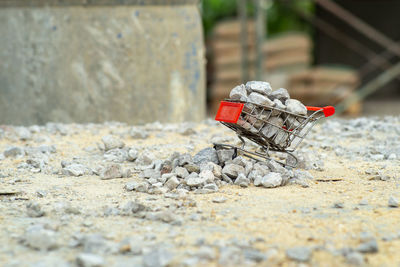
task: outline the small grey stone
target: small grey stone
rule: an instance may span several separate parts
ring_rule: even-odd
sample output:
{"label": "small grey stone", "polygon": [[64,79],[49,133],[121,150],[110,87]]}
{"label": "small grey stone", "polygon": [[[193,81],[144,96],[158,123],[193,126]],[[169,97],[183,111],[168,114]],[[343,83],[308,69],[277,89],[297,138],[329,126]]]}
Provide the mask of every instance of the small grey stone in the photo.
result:
{"label": "small grey stone", "polygon": [[291,98],[290,97],[290,96],[287,90],[288,89],[283,88],[279,88],[279,89],[272,91],[269,95],[270,99],[275,100],[275,99],[279,100],[283,103],[287,102],[285,101]]}
{"label": "small grey stone", "polygon": [[192,164],[193,162],[192,156],[188,153],[184,153],[184,154],[179,155],[178,159],[179,163],[179,167],[180,165],[181,167],[188,164]]}
{"label": "small grey stone", "polygon": [[184,168],[190,173],[199,173],[200,171],[200,167],[198,165],[194,164],[187,164],[183,166],[185,167]]}
{"label": "small grey stone", "polygon": [[44,212],[39,204],[35,202],[30,202],[26,205],[27,211],[27,215],[30,217],[41,217],[45,215],[45,212]]}
{"label": "small grey stone", "polygon": [[388,206],[394,208],[398,208],[399,206],[399,201],[396,197],[392,196],[390,196],[388,202]]}
{"label": "small grey stone", "polygon": [[207,184],[203,186],[203,189],[210,190],[216,192],[217,192],[219,188],[218,187],[216,184],[212,183],[208,184]]}
{"label": "small grey stone", "polygon": [[14,157],[21,156],[25,155],[25,151],[22,148],[18,147],[10,147],[6,149],[3,153],[4,156],[7,157]]}
{"label": "small grey stone", "polygon": [[143,265],[146,267],[162,267],[166,266],[170,264],[174,256],[172,253],[163,248],[156,248],[143,254]]}
{"label": "small grey stone", "polygon": [[220,196],[213,198],[212,202],[217,203],[223,203],[227,201],[227,199],[223,196]]}
{"label": "small grey stone", "polygon": [[25,241],[28,246],[38,250],[45,251],[53,249],[57,247],[57,241],[56,234],[53,230],[44,229],[42,225],[34,225],[27,228],[25,233],[24,238]]}
{"label": "small grey stone", "polygon": [[100,256],[95,254],[87,253],[80,253],[76,258],[76,264],[80,267],[100,267],[105,265],[105,263],[104,259]]}
{"label": "small grey stone", "polygon": [[376,240],[375,239],[371,239],[371,240],[365,242],[359,245],[356,250],[359,252],[364,253],[377,253],[378,251],[378,245]]}
{"label": "small grey stone", "polygon": [[165,184],[166,187],[170,190],[172,190],[176,188],[180,183],[180,182],[176,176],[172,176],[174,177],[169,178]]}
{"label": "small grey stone", "polygon": [[123,141],[111,135],[107,135],[102,137],[102,142],[104,143],[105,149],[106,151],[117,148],[123,148],[125,145]]}
{"label": "small grey stone", "polygon": [[199,165],[204,162],[212,162],[216,164],[220,163],[219,162],[217,153],[215,149],[210,147],[208,148],[203,149],[196,154],[193,158],[193,160],[194,164]]}
{"label": "small grey stone", "polygon": [[135,161],[136,164],[140,166],[149,166],[153,164],[153,161],[155,157],[153,154],[147,151],[145,151],[141,153]]}
{"label": "small grey stone", "polygon": [[245,85],[241,84],[233,88],[230,93],[229,98],[234,100],[247,101],[247,91]]}
{"label": "small grey stone", "polygon": [[233,164],[228,164],[222,169],[222,173],[233,179],[237,178],[240,173],[245,173],[245,168],[239,165]]}
{"label": "small grey stone", "polygon": [[348,253],[345,255],[346,261],[350,264],[358,266],[361,266],[365,264],[364,257],[362,254],[353,251],[353,252]]}
{"label": "small grey stone", "polygon": [[81,176],[86,174],[90,174],[91,172],[89,168],[81,164],[76,164],[74,163],[67,166],[62,169],[62,173],[67,176],[77,176],[75,177]]}
{"label": "small grey stone", "polygon": [[111,162],[122,163],[128,159],[128,153],[125,149],[113,148],[115,149],[111,149],[105,152],[103,156],[105,160]]}
{"label": "small grey stone", "polygon": [[188,186],[195,187],[203,185],[205,182],[206,181],[202,178],[198,177],[188,177],[185,181]]}
{"label": "small grey stone", "polygon": [[265,137],[270,138],[271,138],[277,134],[281,129],[283,125],[283,119],[280,117],[271,117],[268,122],[261,130],[261,132]]}
{"label": "small grey stone", "polygon": [[25,127],[18,127],[15,129],[18,136],[20,140],[24,141],[29,140],[32,138],[32,135],[30,131]]}
{"label": "small grey stone", "polygon": [[307,115],[307,108],[299,101],[295,99],[287,99],[285,103],[287,111],[293,113],[297,115]]}
{"label": "small grey stone", "polygon": [[250,92],[256,92],[265,95],[269,95],[272,91],[272,89],[269,83],[268,82],[260,81],[248,81],[245,86],[249,93]]}
{"label": "small grey stone", "polygon": [[122,209],[124,213],[128,215],[133,213],[137,213],[146,210],[146,206],[138,202],[134,201],[128,201]]}
{"label": "small grey stone", "polygon": [[240,173],[236,179],[234,183],[236,185],[238,185],[242,187],[248,187],[248,186],[250,182],[250,180],[244,175],[246,174]]}
{"label": "small grey stone", "polygon": [[134,191],[132,190],[139,192],[148,192],[149,186],[150,185],[146,182],[141,182],[131,181],[133,182],[129,182],[125,185],[125,189],[128,191]]}
{"label": "small grey stone", "polygon": [[272,101],[266,96],[254,92],[250,94],[248,98],[249,101],[256,104],[268,107],[274,107],[275,105],[276,104]]}
{"label": "small grey stone", "polygon": [[246,249],[245,249],[243,253],[245,258],[251,261],[259,263],[263,261],[267,260],[267,255],[263,252],[260,251],[256,249],[250,248]]}
{"label": "small grey stone", "polygon": [[271,172],[262,177],[261,182],[262,185],[267,188],[272,188],[280,186],[282,183],[282,175],[279,173],[273,172]]}
{"label": "small grey stone", "polygon": [[175,176],[177,176],[184,179],[185,178],[189,175],[189,173],[186,168],[182,167],[179,167],[179,166],[175,168],[173,172],[177,175]]}
{"label": "small grey stone", "polygon": [[128,157],[126,158],[130,161],[135,161],[138,157],[139,154],[138,151],[132,148],[128,150],[128,155],[127,155]]}
{"label": "small grey stone", "polygon": [[132,138],[135,139],[145,139],[149,137],[149,134],[144,129],[140,129],[135,127],[133,127],[130,131],[129,133]]}
{"label": "small grey stone", "polygon": [[105,238],[100,234],[91,234],[84,236],[82,240],[83,247],[83,251],[87,253],[97,253],[101,254],[109,252],[111,248]]}
{"label": "small grey stone", "polygon": [[234,154],[234,150],[232,149],[218,149],[217,151],[217,155],[220,163],[224,163],[229,160],[232,160],[232,158]]}
{"label": "small grey stone", "polygon": [[288,249],[287,248],[286,253],[287,257],[292,260],[301,262],[305,262],[309,261],[311,257],[312,251],[310,248],[304,247],[296,247]]}
{"label": "small grey stone", "polygon": [[208,170],[204,170],[200,172],[199,177],[203,179],[205,183],[213,183],[215,178],[215,177],[212,171]]}
{"label": "small grey stone", "polygon": [[120,164],[111,164],[109,165],[108,165],[104,168],[101,170],[100,175],[101,179],[104,180],[118,178],[122,178],[123,176],[123,172],[122,168]]}

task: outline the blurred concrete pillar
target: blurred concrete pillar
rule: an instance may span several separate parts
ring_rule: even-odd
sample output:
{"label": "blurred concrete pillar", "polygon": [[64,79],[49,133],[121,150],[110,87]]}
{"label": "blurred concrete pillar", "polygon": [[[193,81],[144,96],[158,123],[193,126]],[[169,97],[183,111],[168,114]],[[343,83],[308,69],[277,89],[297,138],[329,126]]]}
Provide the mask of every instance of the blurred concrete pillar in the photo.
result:
{"label": "blurred concrete pillar", "polygon": [[99,122],[114,120],[132,123],[142,123],[158,120],[164,122],[197,121],[203,119],[205,114],[205,64],[202,26],[196,0],[155,1],[125,0],[121,1],[103,0],[46,0],[27,1],[23,0],[8,0],[0,2],[0,124],[25,124],[44,123],[49,121],[72,122]]}

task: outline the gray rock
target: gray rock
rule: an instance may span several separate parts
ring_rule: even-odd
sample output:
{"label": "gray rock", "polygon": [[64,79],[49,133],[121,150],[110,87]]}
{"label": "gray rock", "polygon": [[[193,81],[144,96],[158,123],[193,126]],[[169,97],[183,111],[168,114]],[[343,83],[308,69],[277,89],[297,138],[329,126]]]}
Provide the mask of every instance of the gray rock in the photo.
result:
{"label": "gray rock", "polygon": [[77,176],[75,177],[81,176],[86,174],[90,174],[92,173],[90,169],[87,167],[81,164],[77,164],[73,163],[63,168],[62,171],[63,175],[70,176]]}
{"label": "gray rock", "polygon": [[15,128],[17,134],[20,140],[24,141],[29,140],[32,138],[32,135],[30,131],[25,127],[19,127]]}
{"label": "gray rock", "polygon": [[133,182],[129,182],[125,185],[125,189],[128,191],[146,192],[148,192],[149,186],[150,185],[146,182],[141,182],[131,181]]}
{"label": "gray rock", "polygon": [[271,94],[272,90],[272,89],[269,83],[268,82],[258,81],[248,81],[245,86],[248,92],[256,92],[264,95],[268,95]]}
{"label": "gray rock", "polygon": [[100,176],[102,180],[112,179],[117,178],[122,178],[123,176],[123,172],[122,168],[120,164],[112,164],[108,165],[100,171]]}
{"label": "gray rock", "polygon": [[176,167],[173,171],[173,173],[175,173],[177,177],[183,178],[183,179],[187,177],[189,174],[189,173],[186,168],[182,167],[178,167],[180,166]]}
{"label": "gray rock", "polygon": [[138,157],[139,154],[138,151],[132,148],[128,150],[127,160],[130,161],[135,161]]}
{"label": "gray rock", "polygon": [[225,203],[227,200],[228,199],[223,196],[219,196],[214,198],[213,198],[212,202],[217,203]]}
{"label": "gray rock", "polygon": [[364,256],[361,253],[355,252],[354,251],[346,254],[345,255],[346,261],[350,264],[352,265],[361,266],[365,264]]}
{"label": "gray rock", "polygon": [[307,108],[299,101],[295,99],[287,99],[285,103],[287,111],[293,113],[297,115],[307,115]]}
{"label": "gray rock", "polygon": [[10,147],[6,149],[3,153],[4,156],[7,157],[11,157],[24,156],[25,154],[25,153],[24,149],[23,149],[19,147]]}
{"label": "gray rock", "polygon": [[271,117],[268,122],[271,124],[267,124],[261,129],[261,133],[268,138],[271,138],[277,134],[281,129],[283,125],[283,119],[280,117]]}
{"label": "gray rock", "polygon": [[229,160],[232,160],[232,158],[234,154],[234,150],[232,149],[218,149],[217,151],[217,155],[220,163],[224,163]]}
{"label": "gray rock", "polygon": [[143,265],[146,267],[163,267],[168,265],[172,262],[174,255],[170,252],[163,248],[156,248],[144,253],[143,258]]}
{"label": "gray rock", "polygon": [[104,143],[105,149],[106,151],[117,148],[122,148],[125,146],[124,142],[116,137],[115,137],[111,135],[107,135],[102,137],[102,142]]}
{"label": "gray rock", "polygon": [[208,170],[204,170],[200,172],[199,177],[204,180],[205,183],[213,183],[215,178],[215,177],[212,171]]}
{"label": "gray rock", "polygon": [[105,263],[104,259],[100,256],[95,254],[87,253],[80,253],[76,258],[76,264],[80,267],[100,267],[105,265]]}
{"label": "gray rock", "polygon": [[279,100],[283,103],[287,102],[285,101],[291,98],[288,92],[285,88],[280,88],[278,89],[273,91],[268,95],[271,100]]}
{"label": "gray rock", "polygon": [[359,203],[359,205],[363,206],[367,206],[369,204],[367,199],[362,199]]}
{"label": "gray rock", "polygon": [[267,255],[263,252],[260,251],[256,249],[250,248],[246,249],[245,249],[243,253],[245,258],[248,260],[259,263],[263,261],[267,260]]}
{"label": "gray rock", "polygon": [[268,107],[274,107],[275,105],[276,104],[272,101],[266,96],[254,92],[250,94],[248,98],[249,101],[256,104]]}
{"label": "gray rock", "polygon": [[233,179],[236,179],[240,173],[245,173],[245,169],[242,166],[234,164],[228,164],[222,169],[222,173]]}
{"label": "gray rock", "polygon": [[172,190],[176,188],[180,183],[180,182],[176,176],[172,176],[174,177],[169,178],[165,184],[166,187],[170,190]]}
{"label": "gray rock", "polygon": [[364,242],[358,246],[356,250],[359,252],[364,253],[377,253],[379,249],[378,250],[378,245],[376,240],[375,239],[371,239],[371,240]]}
{"label": "gray rock", "polygon": [[27,228],[25,233],[24,238],[26,245],[32,248],[43,251],[47,251],[53,249],[57,247],[57,239],[56,234],[53,230],[44,229],[42,225],[34,225]]}
{"label": "gray rock", "polygon": [[399,206],[399,201],[396,197],[392,196],[390,196],[388,202],[388,206],[394,208],[398,208]]}
{"label": "gray rock", "polygon": [[135,127],[133,127],[130,131],[129,133],[132,138],[135,139],[145,139],[149,137],[149,134],[144,129],[140,129]]}
{"label": "gray rock", "polygon": [[[286,106],[278,99],[274,99],[273,101],[275,104],[275,108],[282,110],[286,110]],[[275,111],[271,114],[275,116],[281,113],[280,111]]]}
{"label": "gray rock", "polygon": [[193,162],[192,156],[188,153],[184,153],[184,154],[179,155],[178,162],[179,160],[179,166],[183,166],[188,164],[192,164]]}
{"label": "gray rock", "polygon": [[111,248],[106,239],[100,234],[91,234],[84,236],[82,239],[83,251],[87,253],[95,253],[102,254],[110,252]]}
{"label": "gray rock", "polygon": [[45,212],[44,212],[39,204],[39,203],[34,202],[30,202],[26,205],[27,211],[27,215],[30,217],[41,217],[45,215]]}
{"label": "gray rock", "polygon": [[217,153],[215,149],[210,147],[208,148],[203,149],[196,154],[193,158],[193,160],[194,164],[199,165],[202,163],[207,162],[212,162],[216,164],[220,163],[219,162]]}
{"label": "gray rock", "polygon": [[206,181],[202,178],[198,177],[187,177],[189,178],[185,179],[186,184],[191,187],[195,187],[203,185],[205,182]]}
{"label": "gray rock", "polygon": [[305,247],[295,247],[286,250],[286,256],[290,259],[296,261],[302,262],[306,262],[310,260],[312,252],[313,251],[309,248]]}
{"label": "gray rock", "polygon": [[242,187],[248,187],[250,183],[250,180],[244,175],[246,174],[240,173],[236,179],[234,183],[236,185],[238,185]]}
{"label": "gray rock", "polygon": [[245,85],[241,84],[233,88],[230,93],[229,98],[231,99],[243,101],[247,102],[247,91]]}
{"label": "gray rock", "polygon": [[105,160],[111,162],[122,163],[128,159],[128,152],[124,149],[114,148],[116,149],[111,149],[105,152],[103,156]]}
{"label": "gray rock", "polygon": [[140,166],[148,166],[152,164],[155,157],[151,152],[145,151],[141,153],[135,161],[136,164]]}
{"label": "gray rock", "polygon": [[194,164],[187,164],[183,166],[185,167],[184,168],[190,173],[199,173],[200,171],[200,167],[198,165]]}
{"label": "gray rock", "polygon": [[209,183],[211,184],[207,184],[203,186],[203,189],[208,190],[210,190],[214,192],[217,192],[219,189],[217,185],[213,183]]}
{"label": "gray rock", "polygon": [[268,188],[272,188],[280,186],[282,183],[282,175],[279,173],[274,172],[270,172],[261,179],[261,183],[264,187]]}
{"label": "gray rock", "polygon": [[146,206],[136,201],[128,201],[124,206],[122,209],[123,213],[127,215],[134,214],[139,212],[144,211],[146,210]]}

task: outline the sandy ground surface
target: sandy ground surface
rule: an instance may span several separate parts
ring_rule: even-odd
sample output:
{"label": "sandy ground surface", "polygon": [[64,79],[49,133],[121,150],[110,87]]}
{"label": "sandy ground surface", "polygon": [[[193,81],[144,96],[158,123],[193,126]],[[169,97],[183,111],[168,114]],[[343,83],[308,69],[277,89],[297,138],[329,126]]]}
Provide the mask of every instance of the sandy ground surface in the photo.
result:
{"label": "sandy ground surface", "polygon": [[[195,135],[183,135],[173,131],[148,131],[150,135],[147,139],[133,139],[128,134],[130,127],[124,124],[88,125],[67,125],[67,133],[43,131],[34,132],[29,140],[20,140],[9,127],[3,125],[3,135],[0,141],[0,153],[10,146],[31,147],[42,145],[55,145],[57,151],[49,156],[49,165],[53,174],[19,167],[28,157],[6,157],[0,161],[0,234],[0,266],[76,266],[76,256],[87,249],[73,242],[77,235],[101,234],[108,243],[119,249],[106,253],[99,248],[89,251],[102,257],[102,263],[85,266],[134,266],[151,265],[143,259],[155,247],[165,247],[172,255],[166,263],[171,266],[197,265],[208,266],[256,265],[261,266],[340,266],[355,264],[375,266],[400,266],[400,208],[387,207],[389,196],[399,197],[400,167],[398,159],[364,160],[338,156],[331,150],[323,150],[317,147],[310,149],[315,156],[323,158],[324,165],[322,170],[308,170],[314,177],[307,189],[294,184],[268,189],[251,185],[247,188],[231,185],[223,186],[218,192],[210,194],[195,194],[191,192],[179,199],[125,190],[123,185],[139,176],[134,163],[126,162],[122,166],[133,169],[133,177],[107,180],[102,180],[96,175],[87,175],[76,177],[61,174],[61,160],[83,159],[95,156],[101,157],[102,153],[97,147],[103,135],[110,134],[118,136],[125,142],[126,146],[150,150],[160,158],[166,158],[175,151],[194,153],[210,145],[211,140],[217,135],[227,137],[235,135],[220,125],[199,124],[194,126]],[[138,201],[154,210],[172,209],[180,223],[172,223],[132,216],[114,215],[105,216],[104,210],[111,207],[120,208],[130,200]],[[26,245],[25,233],[28,226],[41,224],[55,233],[57,246],[48,250],[38,250]],[[322,136],[328,136],[343,148],[367,146],[368,141],[362,137],[352,138],[334,137],[335,133],[325,132],[318,124],[310,135],[314,143]],[[377,240],[378,252],[361,253],[362,260],[353,261],[344,256],[343,249],[355,249],[369,239]],[[294,247],[311,248],[311,256],[304,263],[288,258],[286,250]],[[143,250],[138,253],[132,253],[120,244],[127,239],[135,240],[139,237]],[[46,215],[39,217],[28,217],[26,205],[31,202],[38,203]],[[386,181],[371,179],[368,169],[381,170],[390,178]],[[264,255],[262,260],[250,260],[242,252],[249,248]],[[214,204],[213,199],[220,196],[226,197],[226,202]],[[207,256],[197,254],[204,246],[209,249]],[[387,138],[383,128],[380,133],[383,139]],[[14,191],[15,195],[3,195]]]}

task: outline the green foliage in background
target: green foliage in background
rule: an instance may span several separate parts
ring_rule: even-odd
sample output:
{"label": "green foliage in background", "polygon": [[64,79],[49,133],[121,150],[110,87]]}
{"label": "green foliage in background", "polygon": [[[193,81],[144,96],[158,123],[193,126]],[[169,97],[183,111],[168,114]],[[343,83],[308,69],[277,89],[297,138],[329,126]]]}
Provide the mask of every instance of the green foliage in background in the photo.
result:
{"label": "green foliage in background", "polygon": [[[313,0],[267,0],[267,5],[268,35],[272,35],[288,31],[297,31],[310,32],[311,28],[309,24],[301,19],[292,9],[299,9],[308,14],[312,14],[314,10]],[[217,22],[224,19],[233,18],[237,16],[237,0],[202,0],[202,11],[203,23],[206,36],[211,33],[213,28]],[[253,1],[248,1],[248,15],[253,16],[255,11]],[[290,9],[287,5],[291,6]]]}

